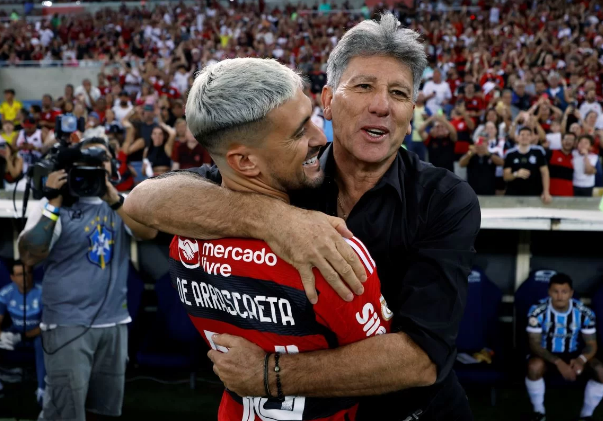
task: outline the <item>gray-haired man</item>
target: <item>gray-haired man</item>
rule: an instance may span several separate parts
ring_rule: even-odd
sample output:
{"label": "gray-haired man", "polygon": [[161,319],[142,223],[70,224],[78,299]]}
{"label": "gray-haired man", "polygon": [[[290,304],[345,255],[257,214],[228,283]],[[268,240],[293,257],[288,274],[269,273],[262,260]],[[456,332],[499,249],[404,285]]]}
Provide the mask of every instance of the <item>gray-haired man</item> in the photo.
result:
{"label": "gray-haired man", "polygon": [[[473,245],[481,221],[478,200],[470,187],[447,170],[431,167],[400,147],[409,129],[421,75],[427,61],[417,33],[399,27],[399,22],[389,13],[379,23],[367,20],[349,31],[335,48],[328,61],[328,82],[322,94],[325,118],[333,121],[334,140],[319,159],[326,178],[321,187],[292,196],[292,204],[342,217],[353,233],[364,242],[377,264],[383,294],[394,314],[392,333],[330,350],[281,356],[280,374],[284,394],[321,397],[368,396],[360,405],[358,419],[419,420],[468,420],[472,418],[464,392],[451,369],[456,355],[455,341],[465,302],[467,278],[474,252]],[[126,209],[135,219],[168,232],[199,238],[247,236],[266,240],[273,250],[299,270],[310,300],[318,300],[313,285],[312,267],[316,267],[346,301],[354,298],[337,274],[359,295],[364,291],[354,254],[333,226],[339,222],[321,213],[298,209],[257,195],[233,193],[206,182],[197,176],[182,173],[142,183],[128,198]],[[241,396],[262,396],[263,392],[262,360],[265,352],[243,339],[224,336],[216,338],[215,344],[230,349],[227,354],[210,353],[215,369],[227,387]],[[195,103],[188,102],[186,119],[194,135]],[[258,96],[269,95],[269,87],[258,85]]]}

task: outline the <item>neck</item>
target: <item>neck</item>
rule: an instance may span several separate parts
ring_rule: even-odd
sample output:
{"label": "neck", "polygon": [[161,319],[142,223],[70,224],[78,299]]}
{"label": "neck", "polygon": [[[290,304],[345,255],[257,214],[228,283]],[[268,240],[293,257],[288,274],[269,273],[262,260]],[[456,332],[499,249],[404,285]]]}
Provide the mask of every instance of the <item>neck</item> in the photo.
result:
{"label": "neck", "polygon": [[222,183],[224,187],[234,191],[246,193],[255,193],[271,197],[282,201],[288,204],[290,203],[288,194],[268,185],[258,177],[254,178],[246,178],[235,175],[230,172],[222,172]]}
{"label": "neck", "polygon": [[521,153],[525,153],[529,151],[531,145],[529,144],[527,145],[518,145],[518,149]]}
{"label": "neck", "polygon": [[566,312],[569,308],[569,301],[568,304],[563,307],[555,307],[557,306],[553,305],[554,310],[561,313]]}
{"label": "neck", "polygon": [[373,188],[389,168],[396,157],[395,153],[380,163],[370,164],[359,160],[350,153],[335,139],[333,143],[333,152],[336,164],[336,180],[338,184],[340,192],[345,198],[346,206],[350,208],[345,210],[347,215],[365,192]]}
{"label": "neck", "polygon": [[29,285],[25,288],[22,286],[18,286],[18,289],[21,294],[25,294],[31,290],[33,286],[34,285]]}

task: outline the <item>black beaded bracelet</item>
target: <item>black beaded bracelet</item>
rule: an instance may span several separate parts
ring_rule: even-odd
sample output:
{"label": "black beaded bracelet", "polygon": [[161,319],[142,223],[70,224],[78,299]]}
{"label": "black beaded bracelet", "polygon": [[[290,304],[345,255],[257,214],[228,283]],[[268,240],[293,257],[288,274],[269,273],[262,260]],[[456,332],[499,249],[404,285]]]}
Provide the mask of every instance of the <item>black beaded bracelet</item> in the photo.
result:
{"label": "black beaded bracelet", "polygon": [[266,397],[271,398],[271,393],[269,388],[268,367],[269,356],[272,354],[268,353],[265,355],[264,364],[264,381],[265,393]]}
{"label": "black beaded bracelet", "polygon": [[278,353],[273,354],[275,355],[275,365],[274,370],[276,374],[277,394],[277,398],[282,401],[284,401],[285,397],[282,390],[282,385],[280,379],[280,368],[279,363],[280,353],[276,352]]}

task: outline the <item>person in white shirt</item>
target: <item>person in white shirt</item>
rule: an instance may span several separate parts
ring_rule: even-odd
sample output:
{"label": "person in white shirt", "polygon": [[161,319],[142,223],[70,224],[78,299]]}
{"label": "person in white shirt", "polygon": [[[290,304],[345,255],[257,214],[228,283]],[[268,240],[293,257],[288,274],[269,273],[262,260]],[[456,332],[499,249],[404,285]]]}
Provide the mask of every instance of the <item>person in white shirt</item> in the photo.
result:
{"label": "person in white shirt", "polygon": [[582,104],[579,109],[582,119],[586,119],[586,115],[591,111],[595,111],[599,117],[602,113],[603,115],[603,110],[600,104],[596,100],[596,94],[595,89],[589,89],[586,94],[586,100]]}
{"label": "person in white shirt", "polygon": [[76,88],[74,92],[75,98],[82,97],[88,109],[94,108],[95,103],[101,96],[100,90],[96,87],[94,87],[89,79],[84,79],[81,85]]}
{"label": "person in white shirt", "polygon": [[583,197],[592,197],[593,189],[595,182],[596,167],[598,160],[598,156],[591,152],[592,147],[594,144],[594,138],[589,135],[581,135],[578,140],[577,146],[573,153],[573,160],[574,174],[573,178],[574,192],[574,196]]}
{"label": "person in white shirt", "polygon": [[551,132],[546,134],[546,144],[542,145],[546,148],[550,150],[558,150],[562,149],[562,142],[561,125],[558,120],[555,120],[551,123],[550,128]]}
{"label": "person in white shirt", "polygon": [[452,97],[450,87],[447,82],[442,80],[441,70],[435,69],[433,73],[433,79],[425,83],[423,90],[426,100],[426,106],[430,111],[434,115],[446,105]]}
{"label": "person in white shirt", "polygon": [[129,95],[126,91],[122,91],[119,95],[119,102],[112,107],[112,109],[115,114],[115,119],[119,122],[118,124],[120,128],[123,128],[121,121],[123,118],[129,114],[133,107],[129,99]]}

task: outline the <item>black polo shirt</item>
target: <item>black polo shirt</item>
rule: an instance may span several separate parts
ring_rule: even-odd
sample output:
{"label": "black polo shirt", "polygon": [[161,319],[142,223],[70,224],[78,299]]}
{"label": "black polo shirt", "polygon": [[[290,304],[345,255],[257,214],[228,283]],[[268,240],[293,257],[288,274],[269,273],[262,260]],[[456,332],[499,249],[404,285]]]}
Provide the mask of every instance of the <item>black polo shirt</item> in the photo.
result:
{"label": "black polo shirt", "polygon": [[471,157],[467,167],[467,180],[469,184],[474,190],[477,195],[495,195],[496,179],[496,170],[497,166],[493,163],[490,155],[482,156],[475,154]]}
{"label": "black polo shirt", "polygon": [[[455,395],[447,389],[460,387],[451,372],[456,356],[456,339],[466,300],[467,281],[474,254],[474,242],[480,227],[481,215],[477,197],[470,186],[452,173],[419,160],[417,155],[400,148],[395,160],[376,186],[363,195],[351,212],[346,222],[348,227],[367,247],[376,263],[383,294],[395,316],[392,326],[394,331],[403,331],[425,351],[438,368],[438,379],[435,386],[411,389],[380,396],[363,398],[358,420],[373,420],[377,419],[402,420],[417,410],[425,411],[436,396]],[[325,181],[320,188],[291,194],[292,204],[336,216],[338,188],[335,182],[335,164],[331,144],[319,159],[325,171]],[[438,399],[438,413],[446,414],[453,399]],[[195,172],[219,182],[216,171],[206,167]]]}

